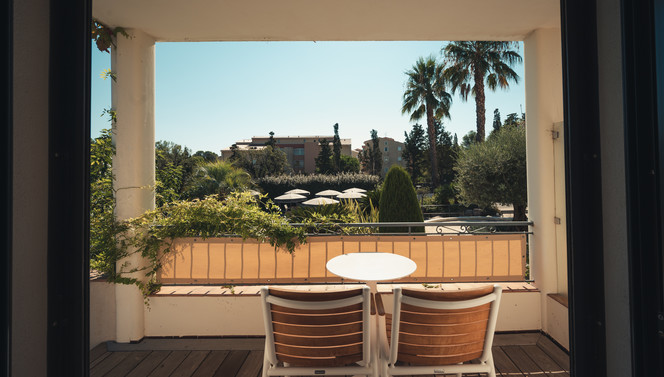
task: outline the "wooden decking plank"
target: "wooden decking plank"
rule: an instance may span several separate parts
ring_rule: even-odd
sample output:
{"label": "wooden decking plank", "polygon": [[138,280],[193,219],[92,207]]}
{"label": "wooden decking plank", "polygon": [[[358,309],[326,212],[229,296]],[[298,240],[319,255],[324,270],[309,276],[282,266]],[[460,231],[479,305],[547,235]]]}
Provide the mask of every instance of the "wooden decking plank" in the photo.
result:
{"label": "wooden decking plank", "polygon": [[496,369],[502,376],[509,376],[511,377],[524,376],[518,368],[512,361],[505,353],[501,347],[493,347],[493,356]]}
{"label": "wooden decking plank", "polygon": [[191,351],[182,362],[175,370],[171,375],[171,377],[191,377],[192,375],[198,368],[203,361],[208,355],[212,351]]}
{"label": "wooden decking plank", "polygon": [[569,355],[562,350],[547,337],[545,336],[541,336],[537,343],[538,348],[539,347],[557,363],[565,370],[570,371],[570,362]]}
{"label": "wooden decking plank", "polygon": [[90,362],[90,371],[93,368],[106,358],[112,354],[113,353],[108,351],[106,352],[105,352],[94,360]]}
{"label": "wooden decking plank", "polygon": [[103,376],[110,371],[119,364],[126,358],[129,356],[129,352],[113,352],[102,361],[93,367],[90,371],[90,377],[99,377]]}
{"label": "wooden decking plank", "polygon": [[89,359],[91,363],[106,353],[108,350],[105,342],[103,342],[93,348],[89,353]]}
{"label": "wooden decking plank", "polygon": [[124,377],[130,372],[142,361],[153,351],[135,351],[133,352],[129,352],[129,355],[120,363],[108,373],[103,376],[105,377]]}
{"label": "wooden decking plank", "polygon": [[550,375],[558,377],[569,377],[569,371],[565,370],[540,348],[535,345],[530,345],[526,346],[521,346],[526,353],[539,367]]}
{"label": "wooden decking plank", "polygon": [[220,377],[235,376],[238,372],[249,355],[249,351],[231,351],[226,357],[223,362],[216,371],[214,375],[216,377]]}
{"label": "wooden decking plank", "polygon": [[228,351],[211,351],[196,370],[192,376],[193,377],[208,377],[212,376],[219,367],[230,352]]}
{"label": "wooden decking plank", "polygon": [[170,376],[189,354],[191,352],[189,351],[176,350],[178,351],[173,351],[152,371],[149,375],[149,377],[166,377]]}
{"label": "wooden decking plank", "polygon": [[524,375],[532,376],[535,375],[543,375],[544,371],[530,358],[520,346],[516,345],[512,346],[507,346],[501,347],[504,352],[508,356]]}
{"label": "wooden decking plank", "polygon": [[144,377],[151,373],[172,351],[153,351],[144,359],[130,372],[125,376],[129,377]]}
{"label": "wooden decking plank", "polygon": [[264,351],[251,351],[244,362],[238,373],[235,377],[257,377],[260,375],[262,367],[264,356]]}
{"label": "wooden decking plank", "polygon": [[531,333],[513,333],[495,334],[493,344],[495,346],[520,345],[535,345],[540,337],[542,335],[538,332]]}

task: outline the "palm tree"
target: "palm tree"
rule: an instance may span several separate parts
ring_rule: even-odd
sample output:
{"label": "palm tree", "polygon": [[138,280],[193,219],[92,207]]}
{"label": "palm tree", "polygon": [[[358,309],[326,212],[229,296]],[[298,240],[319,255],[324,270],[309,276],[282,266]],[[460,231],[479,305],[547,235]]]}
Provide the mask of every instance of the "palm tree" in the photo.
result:
{"label": "palm tree", "polygon": [[242,191],[248,189],[251,185],[251,176],[247,172],[240,168],[235,167],[231,163],[224,161],[215,161],[200,165],[189,188],[189,197],[194,198],[202,198],[208,195],[217,194],[222,198],[234,191]]}
{"label": "palm tree", "polygon": [[403,96],[402,114],[410,113],[410,121],[416,121],[426,115],[429,146],[429,153],[431,177],[433,188],[438,186],[438,175],[436,147],[436,127],[435,120],[444,117],[450,118],[449,111],[452,100],[451,95],[445,91],[445,83],[443,74],[444,66],[437,63],[435,57],[429,56],[427,59],[420,57],[411,70],[406,72],[408,79],[406,83],[406,90]]}
{"label": "palm tree", "polygon": [[511,67],[514,63],[521,62],[522,58],[515,49],[518,42],[476,41],[456,41],[448,44],[442,49],[447,67],[444,72],[444,76],[451,83],[453,94],[458,89],[462,98],[466,101],[470,93],[474,96],[476,104],[477,141],[484,141],[485,137],[485,77],[487,87],[493,91],[498,87],[505,89],[509,87],[509,80],[518,83],[519,77]]}

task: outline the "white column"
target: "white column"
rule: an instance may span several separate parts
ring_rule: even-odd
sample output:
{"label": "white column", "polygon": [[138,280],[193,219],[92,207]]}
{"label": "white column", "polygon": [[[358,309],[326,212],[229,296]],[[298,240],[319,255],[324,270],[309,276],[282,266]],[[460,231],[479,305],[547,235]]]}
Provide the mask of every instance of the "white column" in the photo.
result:
{"label": "white column", "polygon": [[[541,292],[541,301],[542,329],[547,332],[547,293],[559,293],[559,274],[563,273],[566,281],[566,265],[559,265],[558,250],[566,253],[566,245],[557,245],[564,236],[565,207],[555,203],[564,203],[564,183],[555,175],[556,165],[560,167],[564,161],[560,153],[555,154],[554,143],[562,143],[562,139],[553,140],[552,133],[555,124],[563,120],[561,29],[537,29],[524,40],[526,103],[527,171],[528,177],[528,218],[534,222],[533,233],[530,239],[530,267],[531,275]],[[563,187],[562,193],[555,188]]]}
{"label": "white column", "polygon": [[[118,118],[114,128],[114,142],[117,151],[113,161],[113,169],[115,177],[114,186],[116,193],[116,215],[119,221],[138,216],[147,211],[155,208],[155,124],[154,119],[155,75],[155,39],[139,30],[128,30],[130,37],[117,36],[117,48],[112,49],[112,70],[117,76],[117,80],[112,86],[112,104]],[[127,342],[143,339],[144,334],[144,302],[142,294],[136,286],[116,284],[116,342]],[[141,256],[136,254],[118,262],[118,268],[125,263],[124,270],[143,266],[145,262]],[[145,280],[144,272],[137,272],[134,277]]]}

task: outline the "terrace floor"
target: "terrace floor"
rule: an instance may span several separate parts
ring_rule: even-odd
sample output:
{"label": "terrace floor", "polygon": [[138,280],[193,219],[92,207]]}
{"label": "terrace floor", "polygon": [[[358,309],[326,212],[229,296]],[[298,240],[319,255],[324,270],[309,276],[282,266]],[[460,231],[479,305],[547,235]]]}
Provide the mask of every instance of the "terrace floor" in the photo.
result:
{"label": "terrace floor", "polygon": [[[263,357],[264,338],[244,338],[154,339],[148,338],[138,343],[130,344],[102,343],[90,352],[90,377],[117,377],[124,376],[147,377],[167,376],[174,377],[260,377]],[[538,333],[522,333],[520,334],[495,334],[493,352],[498,376],[518,377],[535,375],[549,377],[569,377],[569,356],[547,337]]]}

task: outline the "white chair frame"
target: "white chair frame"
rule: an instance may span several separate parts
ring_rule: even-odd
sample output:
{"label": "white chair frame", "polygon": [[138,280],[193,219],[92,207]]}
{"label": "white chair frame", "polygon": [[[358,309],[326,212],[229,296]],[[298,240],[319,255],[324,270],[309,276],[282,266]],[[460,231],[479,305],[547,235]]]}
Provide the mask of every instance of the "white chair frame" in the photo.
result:
{"label": "white chair frame", "polygon": [[[266,336],[264,360],[262,376],[315,376],[338,375],[362,375],[378,377],[378,368],[376,360],[372,360],[371,327],[371,295],[369,287],[363,285],[361,295],[344,299],[325,301],[314,301],[308,302],[296,300],[291,300],[273,296],[269,294],[269,288],[264,286],[261,290],[261,298]],[[270,304],[296,309],[313,310],[323,310],[344,307],[362,303],[363,332],[362,359],[357,366],[307,367],[291,367],[284,363],[280,365],[276,355],[272,317]]]}
{"label": "white chair frame", "polygon": [[[388,345],[384,317],[380,323],[381,327],[379,335],[380,341],[380,372],[382,376],[455,374],[459,377],[464,373],[486,373],[491,377],[495,377],[495,367],[492,354],[492,348],[493,340],[502,291],[502,287],[495,285],[492,293],[474,299],[459,301],[436,301],[404,296],[400,287],[393,289],[394,299],[390,347]],[[470,364],[432,365],[421,366],[413,365],[404,365],[396,366],[398,352],[401,303],[427,308],[449,310],[470,308],[489,303],[491,304],[485,337],[482,355]]]}

